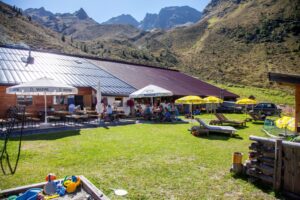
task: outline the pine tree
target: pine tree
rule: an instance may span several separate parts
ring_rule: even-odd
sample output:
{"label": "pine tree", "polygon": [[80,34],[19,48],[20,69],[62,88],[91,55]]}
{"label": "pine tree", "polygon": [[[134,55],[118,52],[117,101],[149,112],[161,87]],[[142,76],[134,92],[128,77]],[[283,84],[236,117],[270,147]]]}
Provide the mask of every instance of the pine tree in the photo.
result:
{"label": "pine tree", "polygon": [[84,48],[83,51],[87,53],[88,51],[86,44],[84,44]]}
{"label": "pine tree", "polygon": [[63,34],[61,38],[62,41],[65,42],[65,35]]}

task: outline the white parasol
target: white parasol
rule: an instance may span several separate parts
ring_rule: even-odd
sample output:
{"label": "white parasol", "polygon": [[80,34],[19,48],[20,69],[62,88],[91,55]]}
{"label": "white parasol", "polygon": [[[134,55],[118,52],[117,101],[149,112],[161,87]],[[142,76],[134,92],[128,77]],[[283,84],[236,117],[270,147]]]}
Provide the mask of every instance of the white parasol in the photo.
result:
{"label": "white parasol", "polygon": [[130,98],[143,98],[150,97],[153,105],[153,97],[171,96],[174,94],[170,91],[155,85],[149,85],[136,91],[129,95]]}
{"label": "white parasol", "polygon": [[64,84],[58,82],[50,78],[44,77],[39,79],[29,82],[7,88],[6,91],[7,94],[26,95],[30,95],[35,96],[40,95],[44,95],[45,105],[45,121],[44,125],[47,125],[47,97],[45,96],[52,95],[64,95],[77,94],[78,92],[77,88]]}

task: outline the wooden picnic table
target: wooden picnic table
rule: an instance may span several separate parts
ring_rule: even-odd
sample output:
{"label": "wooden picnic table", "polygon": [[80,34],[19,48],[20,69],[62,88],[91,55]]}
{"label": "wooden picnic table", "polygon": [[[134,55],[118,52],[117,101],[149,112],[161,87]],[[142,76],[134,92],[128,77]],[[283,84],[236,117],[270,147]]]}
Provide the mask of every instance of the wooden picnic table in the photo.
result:
{"label": "wooden picnic table", "polygon": [[80,114],[97,114],[97,112],[93,110],[85,110],[87,111],[82,110],[79,110],[75,111],[75,113]]}
{"label": "wooden picnic table", "polygon": [[19,116],[23,116],[23,113],[25,117],[32,116],[34,115],[34,113],[26,112],[24,113],[20,112],[16,114]]}
{"label": "wooden picnic table", "polygon": [[70,114],[70,112],[66,111],[54,111],[54,114],[58,115],[65,116]]}

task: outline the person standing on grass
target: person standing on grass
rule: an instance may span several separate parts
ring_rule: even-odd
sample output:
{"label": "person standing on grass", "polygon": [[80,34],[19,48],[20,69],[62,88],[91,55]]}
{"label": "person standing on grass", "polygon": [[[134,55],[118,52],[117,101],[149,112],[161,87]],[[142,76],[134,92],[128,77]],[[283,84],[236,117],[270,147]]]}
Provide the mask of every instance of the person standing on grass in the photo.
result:
{"label": "person standing on grass", "polygon": [[107,112],[106,110],[107,115],[111,122],[112,120],[113,122],[113,109],[111,105],[109,104],[107,107]]}

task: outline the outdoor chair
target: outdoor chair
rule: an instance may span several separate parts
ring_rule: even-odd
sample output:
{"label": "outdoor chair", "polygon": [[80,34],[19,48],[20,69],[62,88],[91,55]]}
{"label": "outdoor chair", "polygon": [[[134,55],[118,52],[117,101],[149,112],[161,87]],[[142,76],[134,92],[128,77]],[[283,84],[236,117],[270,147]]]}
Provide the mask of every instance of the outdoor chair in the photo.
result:
{"label": "outdoor chair", "polygon": [[5,124],[8,122],[4,119],[0,119],[0,128],[3,129]]}
{"label": "outdoor chair", "polygon": [[[230,126],[215,126],[206,124],[205,122],[198,118],[196,118],[196,120],[200,125],[200,130],[205,130],[205,131],[208,135],[211,132],[221,133],[230,134],[230,136],[231,136],[235,135],[237,130],[234,128]],[[193,127],[192,130],[190,131],[193,131]]]}
{"label": "outdoor chair", "polygon": [[55,127],[57,124],[61,119],[59,116],[47,116],[48,121],[50,122],[54,122]]}
{"label": "outdoor chair", "polygon": [[76,126],[76,124],[77,124],[83,121],[85,118],[84,118],[80,115],[72,114],[74,115],[67,115],[66,118],[67,123],[70,124],[71,121],[72,123],[72,124]]}
{"label": "outdoor chair", "polygon": [[98,114],[88,114],[88,120],[87,118],[88,122],[89,123],[96,121],[98,124],[100,117],[100,115]]}
{"label": "outdoor chair", "polygon": [[5,121],[6,121],[5,124],[8,123],[14,122],[14,126],[13,129],[18,129],[20,124],[21,125],[22,125],[22,121],[19,120],[15,118],[6,118]]}
{"label": "outdoor chair", "polygon": [[40,118],[34,117],[26,117],[26,121],[28,124],[29,125],[33,126],[31,127],[36,127],[39,122],[40,124],[41,119],[40,121]]}
{"label": "outdoor chair", "polygon": [[265,121],[266,116],[258,114],[258,113],[251,112],[249,113],[248,113],[251,118],[245,119],[248,121]]}
{"label": "outdoor chair", "polygon": [[243,127],[246,126],[246,120],[242,121],[229,120],[228,118],[221,113],[216,113],[215,115],[217,118],[217,120],[212,120],[210,121],[210,125],[221,125],[225,124],[233,126],[239,126]]}
{"label": "outdoor chair", "polygon": [[86,115],[80,115],[80,119],[79,119],[81,123],[87,123],[89,118],[88,114],[84,114]]}

